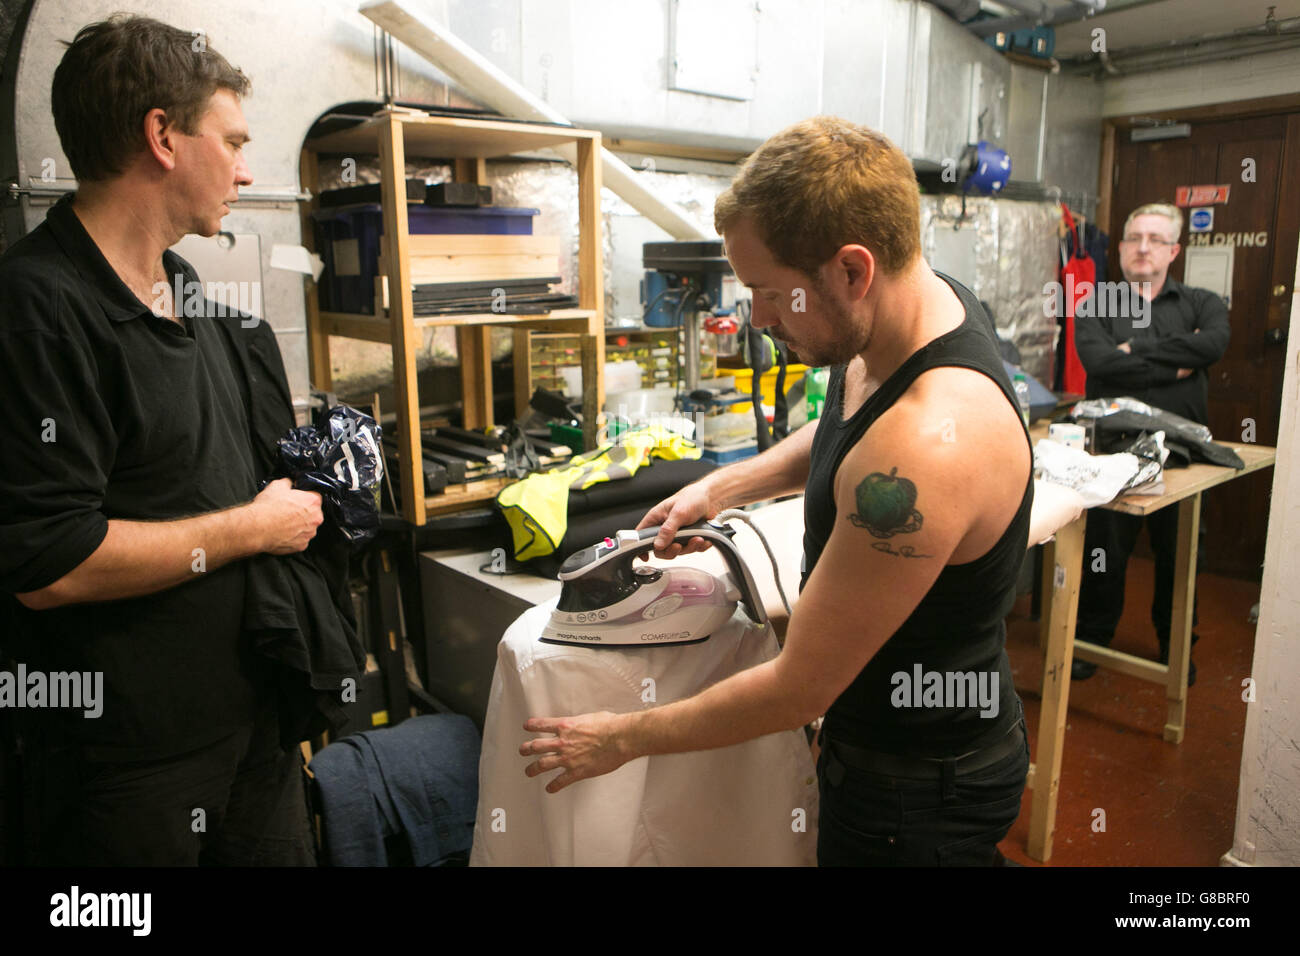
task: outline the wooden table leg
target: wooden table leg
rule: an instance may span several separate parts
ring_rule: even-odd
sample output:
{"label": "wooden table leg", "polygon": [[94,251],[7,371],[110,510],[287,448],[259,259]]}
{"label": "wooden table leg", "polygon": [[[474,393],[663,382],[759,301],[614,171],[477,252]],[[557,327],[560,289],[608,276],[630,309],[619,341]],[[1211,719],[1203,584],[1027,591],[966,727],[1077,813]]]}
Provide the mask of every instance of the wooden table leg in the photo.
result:
{"label": "wooden table leg", "polygon": [[1177,744],[1181,742],[1185,734],[1188,673],[1191,651],[1201,497],[1199,493],[1178,502],[1178,527],[1172,608],[1167,691],[1168,711],[1163,736],[1165,740]]}
{"label": "wooden table leg", "polygon": [[1059,530],[1044,552],[1044,573],[1052,578],[1045,582],[1043,618],[1048,619],[1036,756],[1032,776],[1033,784],[1028,855],[1035,860],[1046,862],[1051,855],[1068,704],[1075,626],[1081,580],[1086,516],[1085,512],[1080,518]]}

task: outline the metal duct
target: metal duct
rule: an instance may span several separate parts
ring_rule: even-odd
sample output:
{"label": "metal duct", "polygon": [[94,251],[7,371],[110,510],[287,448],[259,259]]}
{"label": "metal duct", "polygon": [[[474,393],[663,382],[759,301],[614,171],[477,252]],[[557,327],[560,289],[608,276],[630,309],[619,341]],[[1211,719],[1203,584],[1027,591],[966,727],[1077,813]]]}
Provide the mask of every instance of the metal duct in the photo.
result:
{"label": "metal duct", "polygon": [[[382,0],[361,8],[361,13],[430,61],[454,80],[467,92],[508,117],[571,125],[564,116],[515,82],[454,35],[446,26],[407,10],[395,0]],[[676,239],[706,239],[713,235],[637,180],[631,170],[608,150],[602,147],[603,183]],[[577,165],[577,148],[571,144],[554,147],[569,163]]]}

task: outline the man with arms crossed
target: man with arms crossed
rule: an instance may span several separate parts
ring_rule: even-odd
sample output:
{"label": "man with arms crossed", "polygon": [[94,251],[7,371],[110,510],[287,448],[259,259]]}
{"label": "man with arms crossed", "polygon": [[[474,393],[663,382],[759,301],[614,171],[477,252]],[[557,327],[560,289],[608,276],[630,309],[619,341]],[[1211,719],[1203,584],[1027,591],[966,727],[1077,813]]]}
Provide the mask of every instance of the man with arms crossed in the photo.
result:
{"label": "man with arms crossed", "polygon": [[45,221],[0,258],[0,441],[5,460],[0,482],[0,614],[9,619],[3,651],[34,671],[102,674],[102,714],[92,719],[79,710],[18,711],[26,756],[29,860],[55,865],[311,864],[314,860],[298,752],[279,749],[275,700],[241,630],[247,557],[261,553],[284,554],[305,550],[322,519],[319,496],[277,480],[257,493],[248,423],[230,360],[213,318],[190,314],[167,293],[199,277],[168,248],[188,233],[214,236],[240,188],[253,182],[241,150],[250,137],[239,105],[249,80],[211,48],[195,51],[191,34],[147,18],[119,17],[81,29],[53,76],[52,107],[58,134],[80,188],[50,208]]}
{"label": "man with arms crossed", "polygon": [[[984,865],[1001,861],[996,845],[1017,817],[1028,764],[1027,739],[1006,656],[1004,623],[1027,542],[1032,486],[1030,444],[987,320],[971,291],[934,273],[920,256],[919,193],[910,161],[874,131],[822,116],[780,132],[753,154],[714,210],[736,276],[753,290],[753,322],[789,344],[810,365],[834,365],[823,417],[756,458],[720,469],[657,505],[640,524],[663,525],[656,552],[668,557],[704,547],[702,539],[669,544],[673,530],[731,507],[806,490],[803,587],[780,655],[687,699],[636,713],[533,718],[524,729],[545,735],[521,745],[529,776],[560,769],[547,788],[551,793],[645,755],[714,748],[805,725],[825,714],[819,770],[821,813],[818,853],[820,864]],[[901,695],[898,675],[912,676],[919,672],[975,679],[997,690],[996,705],[982,712],[978,702]]]}
{"label": "man with arms crossed", "polygon": [[[1141,206],[1128,216],[1119,245],[1120,263],[1128,285],[1121,303],[1144,297],[1143,309],[1121,308],[1121,315],[1100,315],[1076,323],[1076,348],[1087,375],[1087,398],[1127,396],[1208,426],[1208,368],[1224,356],[1231,336],[1226,303],[1212,291],[1185,286],[1167,274],[1178,253],[1183,217],[1177,206],[1158,203]],[[1110,645],[1123,612],[1127,562],[1145,522],[1156,562],[1151,614],[1161,663],[1168,663],[1179,509],[1166,507],[1144,517],[1093,508],[1087,520],[1084,567],[1077,618],[1076,639],[1105,646]],[[1096,664],[1075,659],[1071,677],[1085,680],[1096,672]],[[1196,663],[1189,661],[1188,684],[1196,683]],[[1102,311],[1113,297],[1098,297]],[[1198,565],[1204,551],[1198,546]],[[1101,552],[1104,562],[1093,560]]]}

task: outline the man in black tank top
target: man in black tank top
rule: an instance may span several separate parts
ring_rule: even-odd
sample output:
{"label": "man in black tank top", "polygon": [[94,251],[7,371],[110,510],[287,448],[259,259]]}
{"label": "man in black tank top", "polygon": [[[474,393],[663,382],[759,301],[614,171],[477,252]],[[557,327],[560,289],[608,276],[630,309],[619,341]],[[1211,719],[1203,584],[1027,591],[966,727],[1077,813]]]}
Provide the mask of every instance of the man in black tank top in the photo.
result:
{"label": "man in black tank top", "polygon": [[560,768],[548,791],[609,771],[638,756],[714,748],[825,719],[821,739],[819,861],[822,865],[981,865],[1001,861],[996,847],[1019,813],[1029,756],[1023,717],[1006,658],[1004,623],[1027,542],[1032,492],[1031,447],[986,317],[970,290],[932,271],[920,256],[918,187],[909,161],[884,136],[835,118],[819,116],[780,132],[752,155],[714,210],[736,276],[753,292],[752,322],[789,344],[806,364],[833,366],[824,415],[763,454],[712,473],[651,509],[639,526],[663,525],[658,554],[668,557],[707,547],[701,539],[670,544],[675,529],[730,507],[805,491],[804,576],[781,655],[690,698],[637,713],[533,719],[526,728],[548,735],[525,743],[520,753],[541,756],[525,770],[530,776]]}

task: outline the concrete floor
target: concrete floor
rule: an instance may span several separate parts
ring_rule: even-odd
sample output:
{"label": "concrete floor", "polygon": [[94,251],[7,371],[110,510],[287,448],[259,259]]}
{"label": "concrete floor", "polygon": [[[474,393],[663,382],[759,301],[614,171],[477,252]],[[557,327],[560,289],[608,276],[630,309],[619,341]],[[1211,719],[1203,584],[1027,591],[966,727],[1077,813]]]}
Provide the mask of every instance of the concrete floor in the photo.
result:
{"label": "concrete floor", "polygon": [[[1242,699],[1242,680],[1250,674],[1255,627],[1247,617],[1260,592],[1258,583],[1202,574],[1198,579],[1200,640],[1192,654],[1198,668],[1197,684],[1189,690],[1186,737],[1179,746],[1161,739],[1167,706],[1160,686],[1100,668],[1090,680],[1072,682],[1051,866],[1218,866],[1221,855],[1232,846],[1246,704]],[[1008,650],[1017,691],[1024,702],[1033,759],[1037,759],[1040,666],[1037,622],[1029,620],[1030,600],[1026,595],[1008,618]],[[1153,573],[1151,560],[1130,560],[1125,611],[1112,647],[1154,659],[1158,650],[1149,615]],[[999,848],[1013,861],[1037,867],[1026,853],[1032,791],[1026,789],[1021,815]],[[1105,832],[1092,830],[1097,808],[1105,811]]]}

